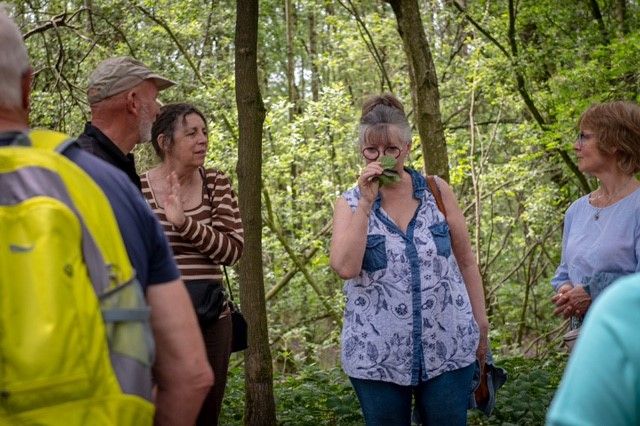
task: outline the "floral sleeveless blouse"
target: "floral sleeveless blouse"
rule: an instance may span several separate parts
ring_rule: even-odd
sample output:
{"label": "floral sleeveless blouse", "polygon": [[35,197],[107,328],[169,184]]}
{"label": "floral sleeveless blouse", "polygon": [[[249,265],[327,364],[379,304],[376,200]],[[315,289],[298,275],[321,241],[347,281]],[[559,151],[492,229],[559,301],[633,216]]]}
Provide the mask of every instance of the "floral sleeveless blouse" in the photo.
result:
{"label": "floral sleeveless blouse", "polygon": [[[420,203],[404,234],[381,208],[380,194],[375,202],[369,219],[367,242],[360,275],[345,282],[344,291],[346,302],[342,335],[342,367],[349,377],[390,382],[402,385],[415,385],[449,371],[465,367],[474,362],[479,338],[479,330],[474,318],[465,284],[452,251],[448,224],[438,208],[424,177],[415,170],[406,169],[412,176],[414,196]],[[352,209],[356,209],[360,193],[357,186],[342,194]]]}

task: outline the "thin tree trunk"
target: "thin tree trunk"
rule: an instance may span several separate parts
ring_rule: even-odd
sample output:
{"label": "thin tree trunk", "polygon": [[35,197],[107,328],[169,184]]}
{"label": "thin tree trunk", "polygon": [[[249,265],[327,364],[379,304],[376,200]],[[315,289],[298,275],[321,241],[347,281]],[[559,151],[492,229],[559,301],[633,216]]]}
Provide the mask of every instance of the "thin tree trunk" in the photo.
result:
{"label": "thin tree trunk", "polygon": [[212,29],[212,20],[214,13],[216,4],[216,0],[210,0],[210,4],[205,31],[200,52],[198,56],[197,65],[198,70],[202,69],[201,68],[202,61],[206,56],[211,54],[210,49],[211,49],[212,39],[211,33]]}
{"label": "thin tree trunk", "polygon": [[415,120],[420,136],[426,173],[435,174],[448,181],[449,177],[448,157],[439,103],[439,92],[437,76],[429,45],[424,29],[417,0],[386,0],[392,7],[397,19],[399,33],[402,39],[409,66],[413,69],[412,77],[412,91],[415,91]]}
{"label": "thin tree trunk", "polygon": [[294,34],[294,24],[295,26],[292,0],[285,0],[285,13],[286,35],[287,57],[286,71],[288,90],[288,99],[291,104],[289,111],[289,120],[292,121],[297,109],[297,89],[295,83]]}
{"label": "thin tree trunk", "polygon": [[[524,76],[518,67],[518,50],[515,36],[516,8],[513,0],[509,0],[509,23],[508,36],[511,53],[494,37],[467,13],[466,9],[455,0],[450,3],[456,7],[473,26],[493,44],[509,59],[514,69],[517,89],[527,108],[540,128],[544,130],[548,130],[548,124],[545,120],[528,93]],[[556,151],[578,180],[581,188],[586,193],[591,192],[591,188],[584,174],[580,172],[577,166],[570,157],[566,149],[558,148],[554,151]]]}
{"label": "thin tree trunk", "polygon": [[475,102],[476,86],[475,81],[472,83],[469,113],[469,123],[470,145],[469,159],[471,178],[474,197],[475,201],[474,216],[474,234],[473,243],[476,259],[476,263],[480,266],[481,220],[481,205],[480,174],[476,167],[475,155],[476,147],[475,111]]}
{"label": "thin tree trunk", "polygon": [[341,1],[343,0],[338,0],[339,4],[352,15],[358,25],[358,29],[361,37],[367,47],[378,67],[380,72],[380,90],[384,91],[385,83],[391,93],[394,89],[385,66],[384,56],[382,54],[375,44],[372,34],[368,29],[357,8],[351,0]]}
{"label": "thin tree trunk", "polygon": [[620,30],[621,34],[624,35],[628,34],[629,30],[629,26],[627,20],[627,4],[626,0],[616,0],[614,6],[614,15],[618,23]]}
{"label": "thin tree trunk", "polygon": [[269,348],[263,272],[261,236],[262,230],[261,205],[262,133],[265,111],[258,83],[257,64],[258,0],[237,0],[235,44],[235,86],[239,129],[237,173],[239,184],[239,202],[245,233],[245,245],[243,258],[239,265],[240,295],[249,328],[248,339],[249,346],[245,353],[245,407],[244,424],[249,425],[276,425],[276,416],[273,386],[272,360]]}
{"label": "thin tree trunk", "polygon": [[320,82],[317,61],[317,53],[318,48],[317,43],[316,22],[315,11],[312,9],[309,13],[308,17],[309,33],[309,57],[311,76],[311,87],[312,99],[315,103],[319,100]]}
{"label": "thin tree trunk", "polygon": [[609,43],[609,35],[604,22],[600,8],[598,4],[597,0],[590,0],[590,3],[592,15],[598,24],[599,30],[603,39],[603,44],[608,45]]}
{"label": "thin tree trunk", "polygon": [[[287,58],[286,65],[286,72],[288,92],[288,100],[290,104],[289,109],[289,122],[292,123],[298,111],[298,105],[297,88],[295,82],[295,69],[294,46],[294,33],[295,19],[292,2],[296,0],[284,0],[285,6],[286,46],[286,54]],[[297,160],[295,154],[290,165],[290,186],[291,190],[290,205],[293,210],[297,200],[297,187],[296,183],[297,177]]]}

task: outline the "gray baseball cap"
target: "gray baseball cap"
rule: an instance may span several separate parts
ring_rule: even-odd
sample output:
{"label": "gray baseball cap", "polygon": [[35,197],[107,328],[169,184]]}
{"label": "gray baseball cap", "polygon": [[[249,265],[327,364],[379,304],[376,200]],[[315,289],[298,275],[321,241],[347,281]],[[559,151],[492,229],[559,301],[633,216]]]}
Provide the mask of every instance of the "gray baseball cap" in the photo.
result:
{"label": "gray baseball cap", "polygon": [[155,73],[145,66],[142,62],[127,56],[110,58],[100,62],[96,68],[89,77],[87,92],[89,104],[93,104],[132,88],[146,80],[152,80],[159,91],[175,85],[176,83]]}

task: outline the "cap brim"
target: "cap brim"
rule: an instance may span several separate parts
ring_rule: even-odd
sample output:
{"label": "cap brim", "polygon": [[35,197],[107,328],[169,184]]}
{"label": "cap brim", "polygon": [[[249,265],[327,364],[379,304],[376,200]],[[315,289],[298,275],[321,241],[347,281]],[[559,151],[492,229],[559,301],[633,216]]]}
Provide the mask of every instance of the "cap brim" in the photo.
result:
{"label": "cap brim", "polygon": [[177,84],[175,82],[160,76],[156,74],[153,74],[146,78],[147,79],[151,79],[154,83],[159,91],[161,91]]}

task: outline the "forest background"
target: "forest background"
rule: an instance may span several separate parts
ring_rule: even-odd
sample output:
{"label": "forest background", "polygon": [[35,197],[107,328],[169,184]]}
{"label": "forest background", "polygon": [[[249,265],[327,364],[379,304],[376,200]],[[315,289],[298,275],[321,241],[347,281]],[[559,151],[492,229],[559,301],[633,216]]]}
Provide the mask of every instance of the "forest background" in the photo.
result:
{"label": "forest background", "polygon": [[[616,99],[639,100],[640,6],[636,0],[390,0],[268,0],[258,1],[194,0],[29,0],[8,2],[24,35],[35,72],[31,124],[79,135],[89,114],[85,94],[87,76],[100,60],[115,55],[132,55],[180,84],[160,95],[162,102],[187,101],[197,104],[209,116],[210,145],[207,163],[230,173],[242,193],[242,175],[251,167],[262,183],[255,220],[244,222],[259,238],[258,258],[231,275],[252,329],[249,351],[235,356],[221,424],[362,424],[357,401],[339,367],[339,336],[343,303],[340,280],[327,266],[333,202],[345,190],[354,184],[362,163],[356,147],[359,108],[365,95],[389,90],[402,98],[415,129],[410,165],[436,173],[450,180],[465,214],[484,284],[491,325],[490,338],[495,359],[510,372],[509,383],[499,392],[497,409],[491,419],[471,412],[472,424],[541,424],[566,360],[560,340],[567,323],[552,316],[550,278],[559,262],[563,214],[571,201],[596,188],[596,182],[578,172],[572,150],[578,116],[590,103]],[[266,114],[254,151],[243,149],[236,102],[237,46],[242,35],[257,36],[257,80]],[[137,148],[138,172],[146,171],[156,161],[148,145]],[[240,28],[240,20],[257,14],[257,27]],[[267,396],[255,399],[256,390]]]}

